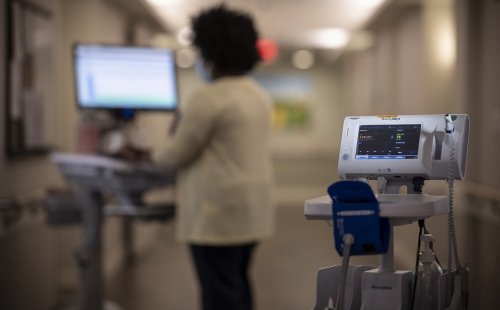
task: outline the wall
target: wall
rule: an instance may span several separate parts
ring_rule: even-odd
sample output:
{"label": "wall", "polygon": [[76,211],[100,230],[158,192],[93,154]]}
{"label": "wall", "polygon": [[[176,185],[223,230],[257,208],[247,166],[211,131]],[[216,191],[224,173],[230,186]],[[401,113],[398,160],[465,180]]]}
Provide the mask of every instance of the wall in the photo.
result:
{"label": "wall", "polygon": [[[500,62],[498,58],[500,51],[500,42],[498,38],[498,29],[500,29],[500,2],[491,0],[483,0],[477,1],[457,1],[458,26],[461,31],[458,37],[458,43],[461,48],[459,53],[460,83],[457,90],[459,94],[457,98],[466,108],[471,118],[471,130],[469,150],[468,180],[489,188],[498,193],[500,189],[500,182],[498,176],[500,172],[500,167],[497,163],[498,154],[500,146],[497,142],[500,137],[500,89],[497,84],[500,79]],[[479,192],[477,197],[469,200],[466,214],[468,221],[467,234],[471,241],[465,246],[469,254],[471,266],[471,300],[477,309],[491,309],[500,307],[497,288],[500,284],[500,279],[496,264],[500,258],[500,243],[493,238],[500,233],[500,223],[498,215],[498,200],[482,197]]]}
{"label": "wall", "polygon": [[432,1],[426,0],[422,11],[423,33],[425,39],[423,47],[423,52],[425,64],[424,69],[426,73],[423,83],[427,94],[424,98],[426,105],[426,109],[433,113],[465,113],[465,107],[460,101],[456,100],[456,95],[458,84],[457,74],[458,70],[457,65],[457,58],[458,48],[456,39],[457,33],[455,10],[453,5],[453,1],[449,0]]}
{"label": "wall", "polygon": [[[58,296],[65,292],[74,294],[78,284],[78,277],[76,265],[73,259],[73,251],[80,245],[81,235],[79,227],[49,228],[42,213],[26,212],[19,222],[0,235],[0,304],[2,309],[48,309],[56,303]],[[71,47],[76,42],[124,43],[127,32],[127,18],[122,12],[104,0],[40,0],[39,3],[52,11],[56,29],[54,37],[56,53],[54,70],[57,75],[51,78],[56,92],[53,114],[55,120],[51,125],[54,133],[57,151],[73,151],[75,147],[75,133],[78,116],[74,99]],[[48,188],[66,186],[64,181],[52,163],[44,156],[16,159],[5,159],[4,138],[4,126],[0,126],[0,197],[8,197],[23,201],[40,199]],[[121,255],[119,238],[120,222],[116,220],[108,220],[104,228],[104,237],[106,256],[104,264],[107,275],[119,266]],[[3,120],[5,107],[4,94],[4,33],[2,24],[0,35],[0,60],[0,70],[3,74],[0,78],[0,116]],[[1,0],[0,13],[3,15],[5,0]]]}
{"label": "wall", "polygon": [[464,107],[455,103],[453,94],[454,76],[454,41],[448,37],[454,35],[454,22],[452,5],[446,1],[429,1],[429,3],[403,10],[372,29],[375,44],[367,50],[348,53],[342,56],[340,61],[341,67],[342,103],[351,114],[411,114],[456,113],[464,113]]}
{"label": "wall", "polygon": [[[13,230],[0,235],[0,287],[0,304],[7,309],[29,309],[37,306],[48,307],[53,302],[57,294],[56,285],[57,274],[55,269],[56,253],[54,246],[54,235],[42,224],[40,214],[29,214],[22,218],[21,224]],[[0,33],[0,116],[2,120],[0,128],[0,197],[11,197],[15,195],[30,195],[48,182],[57,182],[57,177],[44,158],[27,160],[9,161],[5,158],[4,140],[5,136],[4,115],[6,106],[5,97],[5,74],[6,70],[5,57],[5,29],[4,24],[6,11],[4,11],[6,0],[1,0],[0,5],[0,10],[2,25]],[[38,279],[31,280],[32,275],[36,275]],[[52,1],[47,4],[51,6],[56,3]],[[44,283],[41,283],[41,279],[45,279]]]}
{"label": "wall", "polygon": [[500,189],[500,182],[498,176],[500,172],[500,165],[496,164],[497,158],[496,154],[500,153],[500,145],[491,142],[500,139],[500,89],[497,84],[500,79],[500,62],[498,58],[500,51],[500,40],[498,40],[498,29],[500,29],[500,5],[499,1],[483,0],[476,2],[469,1],[469,5],[475,7],[476,16],[471,16],[470,24],[471,30],[471,40],[476,45],[469,45],[469,52],[475,49],[474,53],[475,59],[469,59],[472,72],[467,81],[467,85],[471,94],[467,103],[468,109],[474,116],[474,125],[477,130],[474,137],[480,142],[474,146],[478,147],[478,155],[482,157],[477,160],[478,174],[474,176],[480,183]]}
{"label": "wall", "polygon": [[[8,160],[5,157],[5,146],[3,142],[0,145],[0,167],[4,174],[3,179],[9,182],[3,182],[0,191],[0,195],[5,196],[11,196],[28,195],[38,191],[44,184],[59,184],[60,180],[59,176],[51,165],[47,165],[47,159],[43,156],[24,159]],[[56,0],[40,2],[54,13],[54,20],[60,19]],[[3,140],[5,136],[5,126],[1,126],[0,132]],[[5,110],[5,104],[4,100],[5,96],[2,96],[2,104],[1,109],[3,114]],[[57,63],[56,58],[53,63]]]}

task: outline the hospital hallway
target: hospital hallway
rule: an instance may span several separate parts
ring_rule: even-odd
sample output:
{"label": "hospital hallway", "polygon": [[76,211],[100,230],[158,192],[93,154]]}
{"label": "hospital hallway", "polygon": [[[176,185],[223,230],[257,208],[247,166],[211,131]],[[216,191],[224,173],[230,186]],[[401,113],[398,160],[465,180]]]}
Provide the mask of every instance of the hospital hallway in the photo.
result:
{"label": "hospital hallway", "polygon": [[[323,221],[308,221],[304,219],[303,205],[289,200],[302,201],[302,197],[315,197],[323,194],[319,186],[286,193],[288,198],[284,197],[277,209],[277,226],[275,236],[262,242],[256,249],[250,274],[253,281],[254,302],[257,310],[294,309],[312,309],[316,301],[316,280],[318,269],[341,264],[341,258],[335,252],[331,225]],[[187,246],[174,241],[174,227],[172,222],[157,224],[138,224],[138,229],[149,236],[148,240],[136,246],[135,259],[132,263],[122,262],[112,277],[106,279],[106,295],[109,300],[128,310],[196,309],[199,301],[196,281]],[[474,309],[495,309],[498,302],[495,295],[500,281],[488,266],[495,265],[500,251],[488,247],[488,236],[496,236],[500,234],[500,227],[492,220],[478,220],[487,214],[480,215],[473,205],[466,207],[460,202],[457,206],[457,222],[460,240],[464,241],[460,250],[464,262],[471,264],[471,302],[483,305]],[[396,228],[395,243],[395,260],[396,268],[402,270],[413,268],[414,250],[418,230],[416,224]],[[438,235],[436,250],[441,261],[445,261],[446,255],[445,243],[446,217],[440,216],[427,222],[430,233]],[[378,256],[351,256],[351,264],[378,266],[379,260]],[[477,257],[484,256],[488,257],[487,265],[481,265]],[[479,292],[474,283],[489,283]],[[74,295],[69,295],[70,305],[74,300]],[[63,297],[60,306],[69,301]],[[64,307],[56,307],[52,310],[64,309]],[[479,203],[472,198],[471,203]],[[463,233],[466,228],[469,236]]]}
{"label": "hospital hallway", "polygon": [[[256,246],[250,270],[255,310],[330,310],[338,288],[346,288],[346,298],[357,297],[351,310],[360,310],[362,298],[370,305],[364,310],[410,310],[415,266],[432,265],[435,272],[460,269],[466,283],[454,303],[468,302],[468,310],[500,310],[500,84],[500,0],[0,0],[0,310],[200,310],[199,285],[188,244],[176,241],[176,227],[182,227],[179,212],[193,210],[175,204],[180,195],[193,202],[201,190],[187,191],[184,182],[217,188],[209,191],[212,198],[232,200],[228,205],[197,200],[194,205],[204,212],[202,222],[220,205],[230,208],[247,199],[254,208],[234,220],[211,225],[216,231],[252,219],[270,230],[274,223],[268,218],[267,197],[276,208],[274,233]],[[233,96],[196,96],[221,81],[199,50],[190,18],[204,9],[220,4],[252,15],[258,35],[248,46],[257,64],[247,76],[252,94],[261,94],[232,110],[242,117],[258,106],[259,125],[229,116],[185,123],[192,136],[183,142],[186,148],[200,152],[199,157],[179,156],[179,162],[209,158],[206,148],[215,131],[239,146],[237,151],[214,147],[214,163],[231,166],[230,172],[202,173],[186,179],[184,167],[176,180],[174,171],[164,171],[154,159],[172,139],[181,116],[193,111],[203,120],[212,116],[210,103],[227,101],[231,107]],[[350,257],[347,285],[338,286],[340,267],[330,274],[322,268],[342,265],[342,257],[335,249],[334,231],[359,233],[370,242],[353,241],[358,255]],[[462,282],[443,281],[428,290],[440,295],[440,310],[467,310],[445,308]],[[389,250],[393,243],[395,272],[389,267],[374,281],[361,265],[375,267],[391,265],[372,252]],[[349,196],[334,208],[360,207],[360,211],[334,209],[326,190],[342,180],[356,180],[333,197]],[[265,195],[232,196],[243,183]],[[434,240],[431,249],[418,242],[423,224]],[[394,285],[373,282],[386,276],[402,280]],[[237,135],[243,131],[259,147],[252,147]],[[252,130],[227,130],[236,126],[251,126]],[[436,298],[416,298],[416,305]],[[342,247],[350,240],[337,238]],[[362,285],[369,288],[361,298]],[[247,173],[257,180],[240,177]],[[237,237],[226,231],[224,238]]]}
{"label": "hospital hallway", "polygon": [[[257,310],[294,309],[313,309],[316,301],[318,269],[341,264],[341,258],[334,249],[332,224],[319,220],[305,220],[303,200],[325,195],[324,184],[330,184],[330,179],[335,179],[336,169],[331,169],[336,160],[318,157],[313,161],[294,158],[282,159],[274,167],[280,187],[274,191],[277,203],[276,224],[276,233],[272,238],[264,240],[256,249],[250,273],[253,283],[254,302]],[[105,233],[106,245],[104,273],[104,292],[106,300],[127,310],[198,309],[198,290],[190,255],[187,246],[174,240],[174,224],[171,220],[166,222],[136,221],[134,259],[129,263],[125,258],[120,238],[116,233],[121,223],[120,218],[108,218]],[[492,201],[495,195],[473,187],[468,189],[459,184],[457,188],[455,211],[460,253],[463,262],[472,265],[470,278],[471,304],[476,305],[473,309],[495,309],[499,302],[496,295],[500,280],[493,271],[500,253],[500,249],[490,245],[500,233],[499,219]],[[62,280],[57,302],[52,303],[50,310],[63,310],[74,305],[78,287],[76,269],[73,254],[78,242],[66,242],[58,247],[64,258],[58,262],[67,275]],[[417,224],[396,227],[394,231],[395,267],[399,270],[409,270],[413,268],[418,230]],[[447,225],[446,216],[441,215],[427,220],[427,228],[436,237],[435,250],[442,263],[447,259]],[[56,239],[62,241],[62,235],[78,241],[81,232],[77,227],[66,226],[51,229]],[[378,266],[380,258],[376,255],[351,257],[350,264]],[[446,183],[433,181],[426,185],[428,194],[438,194],[446,192]],[[17,271],[18,279],[13,281],[13,285],[26,280],[31,270]],[[37,244],[32,247],[39,252],[38,259],[45,260],[52,253],[44,253]],[[31,269],[40,274],[49,274],[55,270],[38,272],[34,265]],[[37,308],[28,299],[23,304]],[[24,233],[28,236],[37,228],[31,228]],[[7,276],[16,277],[11,273],[3,273]],[[309,185],[302,184],[305,177]],[[29,291],[33,288],[23,284]],[[17,298],[15,293],[9,298]],[[20,262],[29,260],[25,257]]]}

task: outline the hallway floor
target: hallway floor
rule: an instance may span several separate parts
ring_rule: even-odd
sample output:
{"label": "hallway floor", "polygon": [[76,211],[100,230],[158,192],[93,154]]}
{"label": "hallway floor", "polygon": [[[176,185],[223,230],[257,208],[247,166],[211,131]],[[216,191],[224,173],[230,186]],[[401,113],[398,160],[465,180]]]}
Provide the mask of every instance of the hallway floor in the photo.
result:
{"label": "hallway floor", "polygon": [[[312,309],[315,302],[316,282],[316,274],[319,268],[339,264],[340,260],[333,247],[332,238],[332,229],[323,221],[308,221],[304,218],[302,205],[280,206],[277,211],[277,231],[274,237],[262,242],[256,250],[251,271],[252,275],[256,310]],[[151,245],[138,253],[134,264],[122,269],[117,276],[109,281],[106,296],[126,310],[171,310],[198,309],[198,290],[187,246],[173,241],[173,223],[168,223],[162,226]],[[377,257],[352,258],[353,263],[377,264]]]}

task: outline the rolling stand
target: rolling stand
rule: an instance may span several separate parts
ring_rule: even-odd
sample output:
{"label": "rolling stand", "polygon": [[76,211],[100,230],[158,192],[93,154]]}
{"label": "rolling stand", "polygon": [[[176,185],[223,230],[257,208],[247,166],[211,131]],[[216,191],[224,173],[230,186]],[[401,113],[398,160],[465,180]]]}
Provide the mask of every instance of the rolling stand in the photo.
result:
{"label": "rolling stand", "polygon": [[[387,193],[389,194],[380,194],[376,196],[379,203],[380,217],[389,219],[391,236],[387,253],[379,255],[379,268],[368,266],[350,266],[351,270],[348,273],[348,285],[351,292],[346,292],[347,298],[345,302],[345,309],[409,309],[413,277],[413,271],[399,271],[394,268],[393,226],[406,225],[418,220],[433,216],[447,214],[449,210],[447,196],[435,196],[413,193],[405,195]],[[329,299],[336,300],[338,289],[335,282],[327,283],[334,280],[328,278],[327,274],[338,279],[339,268],[331,267],[321,270],[318,276],[318,299],[314,310],[320,310],[327,309]],[[306,200],[304,208],[305,217],[310,220],[332,220],[332,199],[327,195],[314,199]],[[389,183],[387,188],[397,188]]]}
{"label": "rolling stand", "polygon": [[[166,219],[174,216],[174,205],[153,208],[145,206],[142,200],[142,194],[147,190],[172,184],[174,180],[173,174],[169,175],[159,173],[150,167],[129,164],[123,161],[115,160],[100,156],[56,153],[51,156],[51,160],[55,163],[75,191],[83,209],[83,242],[82,246],[75,256],[80,270],[80,289],[77,309],[82,310],[118,309],[112,303],[104,302],[103,294],[102,253],[102,230],[103,214],[117,215],[145,219]],[[129,217],[124,222],[124,234],[125,250],[128,260],[132,252],[132,224]],[[119,206],[105,207],[104,194],[112,194],[116,199]]]}

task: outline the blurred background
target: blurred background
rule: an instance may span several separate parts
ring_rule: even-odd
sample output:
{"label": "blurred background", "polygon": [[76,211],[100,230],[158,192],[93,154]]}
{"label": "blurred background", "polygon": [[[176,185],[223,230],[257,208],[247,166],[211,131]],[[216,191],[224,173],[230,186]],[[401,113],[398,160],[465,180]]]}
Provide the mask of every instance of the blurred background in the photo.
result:
{"label": "blurred background", "polygon": [[[500,273],[496,268],[500,252],[500,165],[497,161],[500,147],[500,0],[225,0],[230,7],[246,10],[254,16],[267,54],[266,60],[253,75],[274,96],[273,153],[276,184],[274,194],[278,210],[276,235],[259,246],[252,268],[256,306],[258,310],[314,308],[317,272],[320,268],[341,263],[333,247],[332,228],[323,222],[306,220],[303,215],[304,200],[324,195],[328,185],[338,180],[337,163],[343,118],[350,115],[468,113],[471,123],[466,180],[456,182],[456,220],[462,261],[471,263],[470,298],[471,309],[500,309]],[[81,241],[81,224],[53,225],[48,219],[46,202],[47,196],[67,188],[67,184],[47,155],[52,151],[73,152],[77,149],[77,132],[81,117],[76,105],[71,51],[75,43],[100,43],[166,47],[176,49],[181,104],[201,83],[194,69],[194,53],[187,42],[189,17],[201,9],[220,2],[208,0],[0,0],[0,210],[0,310],[61,309],[72,301],[78,292],[78,269],[73,255]],[[187,249],[173,240],[173,223],[137,222],[134,234],[135,260],[131,263],[124,258],[120,218],[107,218],[103,227],[103,268],[106,297],[125,309],[196,309],[198,290]],[[7,93],[12,93],[12,71],[19,62],[31,62],[31,75],[38,91],[33,94],[39,108],[23,111],[27,125],[38,122],[37,129],[24,127],[24,148],[12,144],[12,115],[17,115],[7,104]],[[395,256],[397,268],[413,269],[418,228],[416,224],[395,228]],[[151,112],[138,115],[137,121],[152,149],[166,137],[172,114]],[[436,251],[443,262],[446,256],[446,216],[429,219],[429,229],[436,237]],[[426,183],[425,193],[446,195],[447,189],[444,181]],[[354,257],[353,262],[377,264],[377,257]],[[152,200],[172,196],[169,189],[151,193]],[[24,45],[24,55],[12,54],[12,45]]]}

